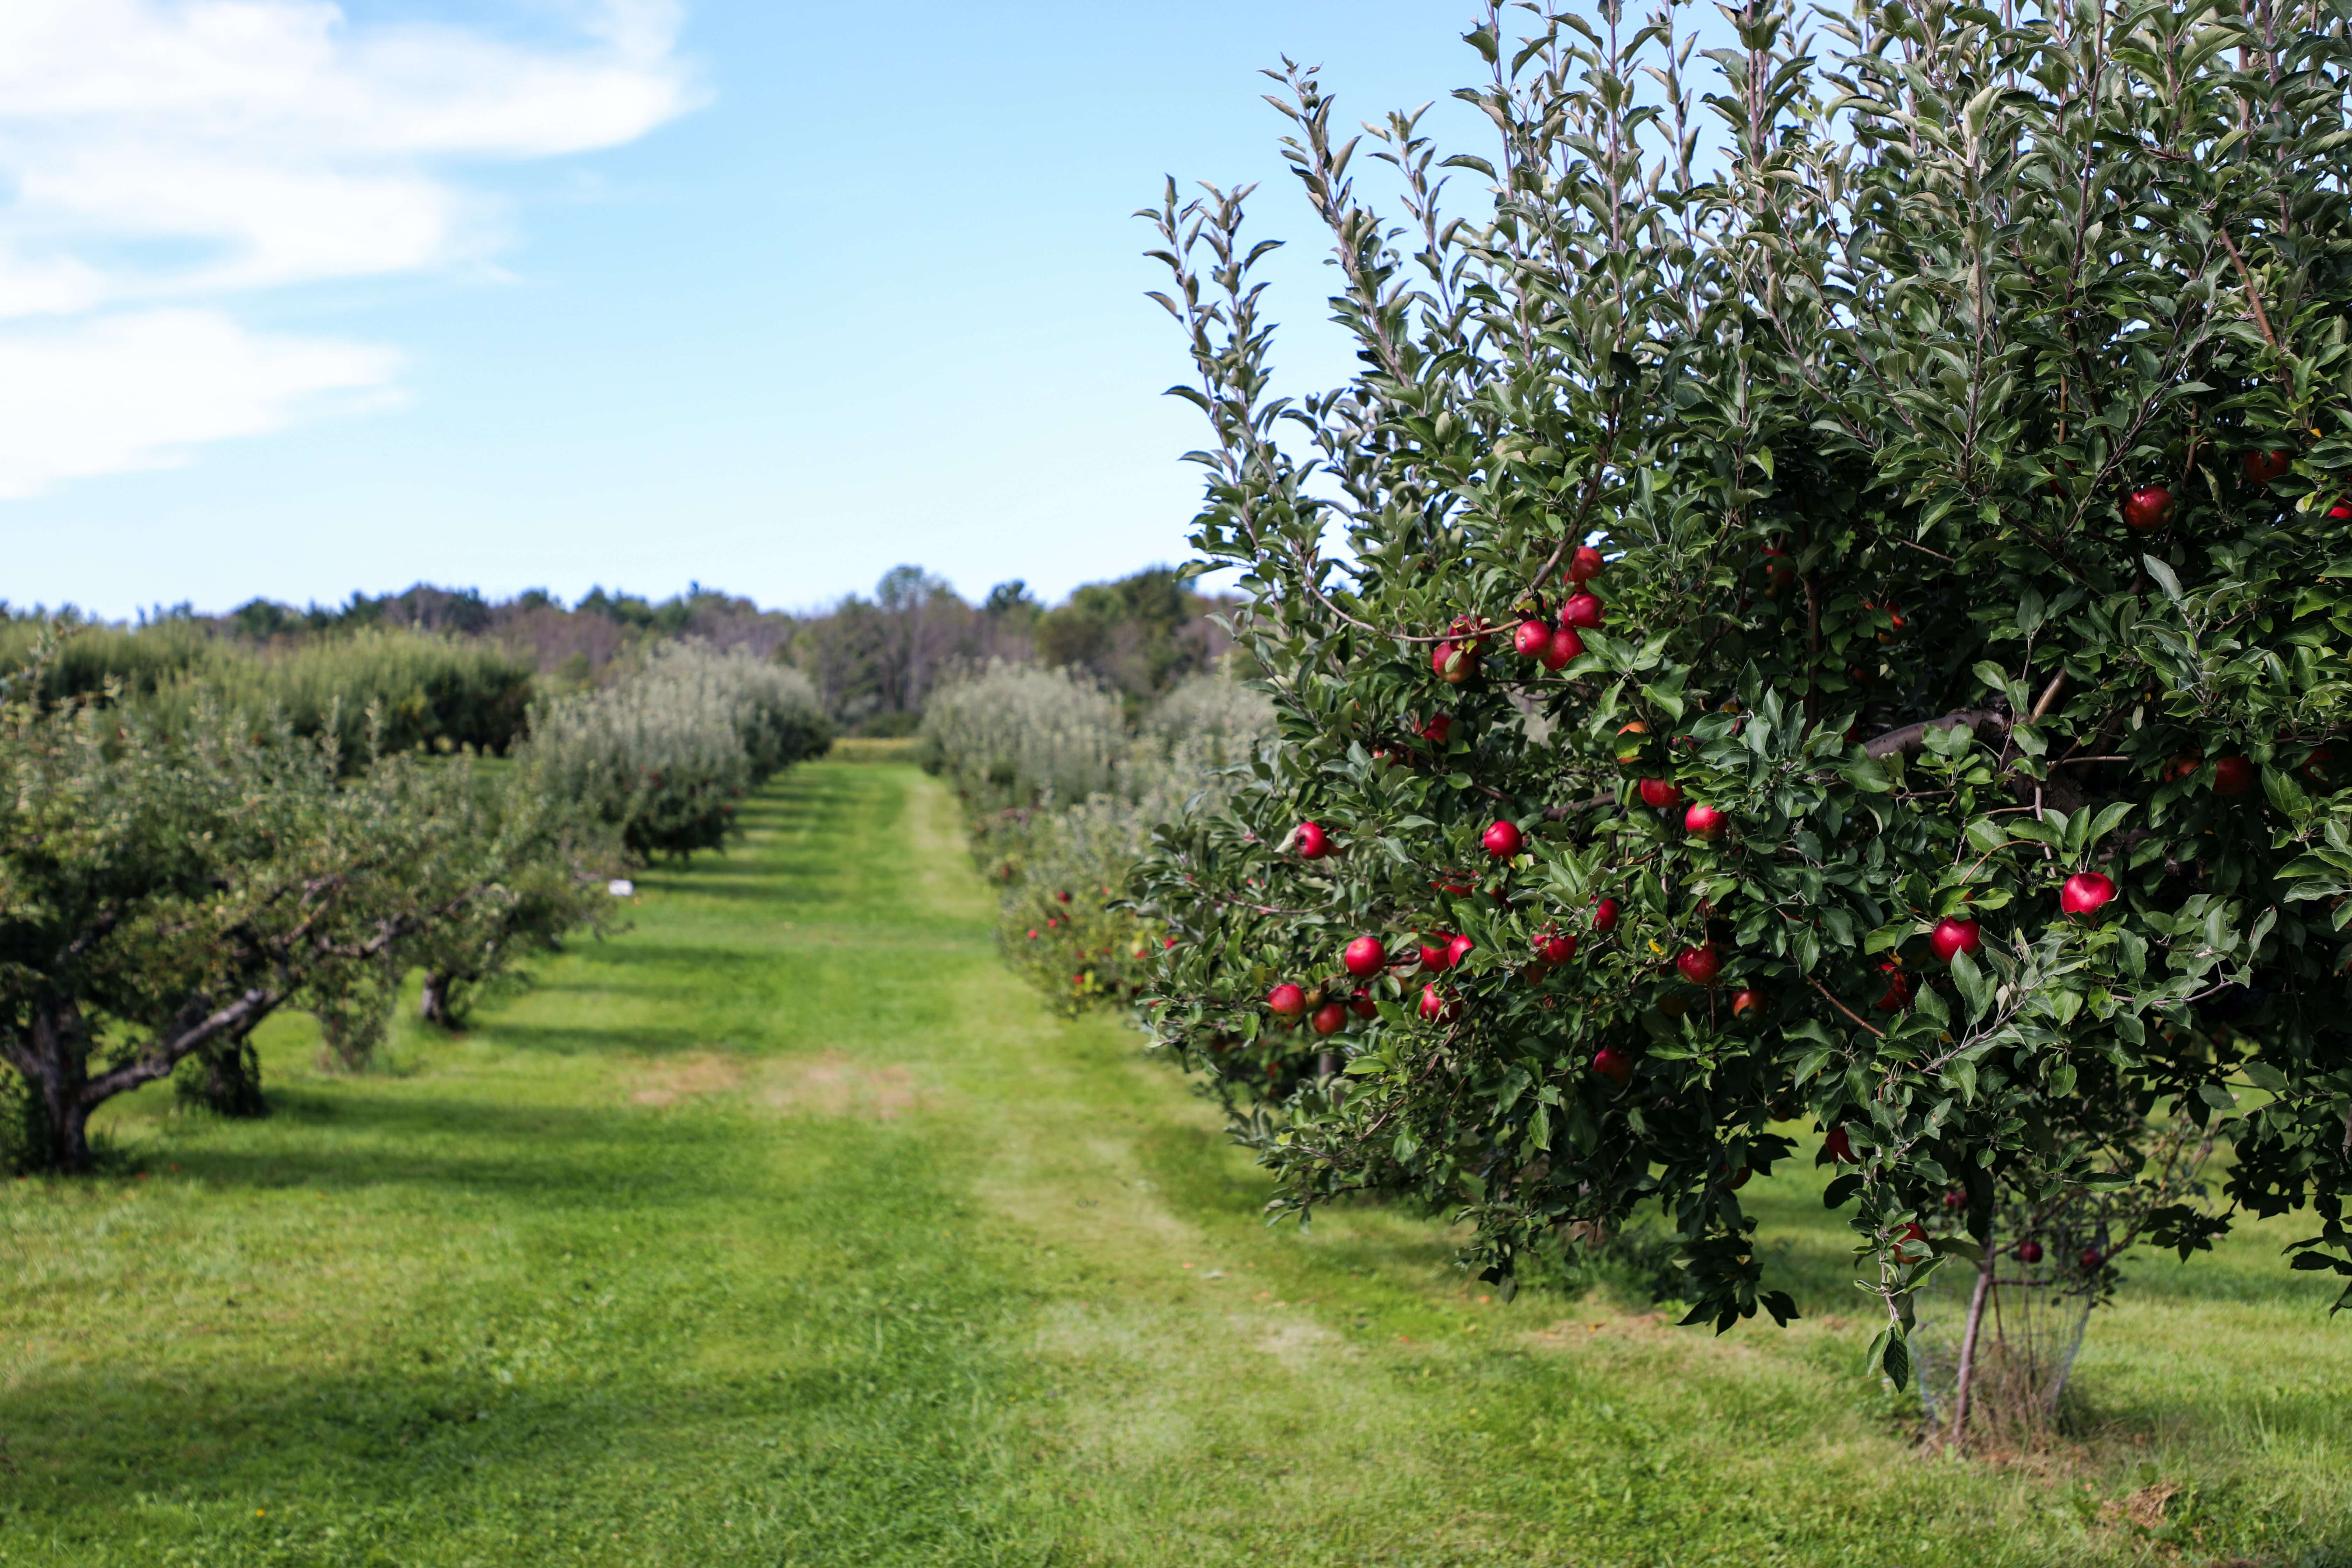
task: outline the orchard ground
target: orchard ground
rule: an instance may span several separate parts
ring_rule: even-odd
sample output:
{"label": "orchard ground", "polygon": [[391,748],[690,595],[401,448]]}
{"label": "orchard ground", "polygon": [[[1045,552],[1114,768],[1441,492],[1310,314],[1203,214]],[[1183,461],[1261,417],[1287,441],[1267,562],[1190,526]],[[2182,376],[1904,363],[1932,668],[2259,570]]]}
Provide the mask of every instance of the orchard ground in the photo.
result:
{"label": "orchard ground", "polygon": [[1003,969],[946,791],[902,763],[801,767],[764,790],[732,855],[643,877],[625,934],[582,943],[455,1040],[402,1030],[385,1070],[355,1079],[320,1075],[307,1020],[272,1025],[264,1056],[278,1113],[258,1124],[177,1116],[153,1088],[110,1112],[111,1169],[95,1181],[13,1181],[0,1194],[0,1564],[1637,1564],[2352,1563],[2352,1325],[2276,1256],[2294,1224],[2245,1227],[2216,1258],[2136,1258],[2120,1308],[2097,1321],[2078,1371],[2091,1426],[2057,1453],[1989,1466],[1915,1458],[1906,1408],[1856,1374],[1868,1328],[1810,1166],[1748,1188],[1804,1321],[1716,1338],[1606,1293],[1488,1300],[1430,1225],[1372,1207],[1319,1215],[1310,1235],[1261,1225],[1262,1179],[1211,1113],[1108,1016],[1057,1022]]}

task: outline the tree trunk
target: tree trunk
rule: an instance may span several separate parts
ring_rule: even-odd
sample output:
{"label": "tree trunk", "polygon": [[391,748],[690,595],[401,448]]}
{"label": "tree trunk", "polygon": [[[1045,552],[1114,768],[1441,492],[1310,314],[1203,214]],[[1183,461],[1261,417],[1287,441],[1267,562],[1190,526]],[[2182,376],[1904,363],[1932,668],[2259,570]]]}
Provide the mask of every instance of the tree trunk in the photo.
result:
{"label": "tree trunk", "polygon": [[1990,1296],[1998,1256],[1992,1242],[1991,1227],[1989,1224],[1981,1239],[1982,1255],[1966,1321],[1959,1352],[1950,1446],[1958,1452],[1965,1449],[1979,1337],[1985,1308]]}
{"label": "tree trunk", "polygon": [[217,1114],[236,1119],[256,1119],[268,1115],[269,1108],[262,1091],[257,1057],[247,1035],[241,1035],[203,1053],[203,1073],[190,1097]]}
{"label": "tree trunk", "polygon": [[33,1091],[33,1109],[37,1126],[28,1129],[37,1146],[26,1150],[29,1164],[73,1174],[87,1173],[91,1164],[86,1127],[91,1106],[85,1102],[87,1048],[79,1016],[68,1007],[37,1006],[22,1041],[10,1054],[11,1063],[26,1077]]}
{"label": "tree trunk", "polygon": [[422,1023],[445,1027],[453,1026],[449,1007],[448,994],[452,977],[444,973],[428,970],[425,973],[420,1001],[419,1016]]}

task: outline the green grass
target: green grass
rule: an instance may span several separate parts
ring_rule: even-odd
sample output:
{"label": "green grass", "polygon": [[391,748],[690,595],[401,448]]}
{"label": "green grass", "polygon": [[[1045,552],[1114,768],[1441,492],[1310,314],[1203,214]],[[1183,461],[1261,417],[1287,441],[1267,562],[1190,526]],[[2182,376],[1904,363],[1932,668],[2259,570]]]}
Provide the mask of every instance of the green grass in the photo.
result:
{"label": "green grass", "polygon": [[[0,1187],[0,1563],[14,1564],[1999,1564],[2351,1561],[2352,1328],[2274,1256],[2292,1227],[2266,1227],[2187,1268],[2147,1258],[2089,1340],[2079,1379],[2099,1425],[2057,1454],[1992,1467],[1914,1458],[1903,1409],[1855,1373],[1867,1330],[1811,1171],[1749,1187],[1807,1318],[1714,1338],[1603,1296],[1486,1301],[1429,1226],[1375,1207],[1320,1216],[1311,1235],[1262,1226],[1263,1180],[1184,1089],[1108,1018],[1056,1021],[1003,972],[944,790],[908,766],[820,764],[765,792],[733,856],[643,878],[632,931],[561,958],[457,1040],[402,1032],[384,1072],[326,1077],[302,1020],[272,1026],[265,1062],[278,1113],[259,1124],[179,1115],[152,1089],[107,1120],[114,1174]],[[2151,1481],[2179,1486],[2170,1542],[2100,1510]]]}

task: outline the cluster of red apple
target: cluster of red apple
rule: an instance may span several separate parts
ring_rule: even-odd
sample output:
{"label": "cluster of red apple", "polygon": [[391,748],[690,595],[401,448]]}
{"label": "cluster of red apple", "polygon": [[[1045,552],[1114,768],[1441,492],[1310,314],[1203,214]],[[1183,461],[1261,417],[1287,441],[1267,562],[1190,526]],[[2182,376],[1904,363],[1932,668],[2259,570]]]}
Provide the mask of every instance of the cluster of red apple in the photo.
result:
{"label": "cluster of red apple", "polygon": [[[1606,605],[1584,585],[1602,574],[1606,563],[1598,549],[1585,544],[1574,552],[1564,574],[1571,591],[1562,605],[1556,626],[1539,614],[1525,617],[1513,633],[1513,648],[1519,656],[1537,660],[1550,671],[1560,671],[1585,651],[1580,631],[1602,626]],[[1446,637],[1433,647],[1432,670],[1447,684],[1460,684],[1475,673],[1485,651],[1488,632],[1486,623],[1465,616],[1448,626]]]}

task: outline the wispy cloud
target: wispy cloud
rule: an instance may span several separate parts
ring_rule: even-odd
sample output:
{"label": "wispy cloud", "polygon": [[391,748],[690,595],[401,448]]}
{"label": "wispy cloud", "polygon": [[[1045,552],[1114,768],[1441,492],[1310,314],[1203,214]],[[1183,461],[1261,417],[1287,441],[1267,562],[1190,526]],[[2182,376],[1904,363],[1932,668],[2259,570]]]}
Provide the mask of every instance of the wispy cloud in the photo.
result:
{"label": "wispy cloud", "polygon": [[281,427],[326,397],[387,390],[399,356],[383,348],[255,331],[236,319],[240,297],[293,284],[445,268],[488,254],[499,235],[496,206],[463,184],[467,163],[542,158],[624,144],[693,106],[692,76],[675,52],[680,9],[672,0],[582,0],[529,36],[428,22],[360,24],[319,0],[7,0],[0,5],[0,498],[29,495],[60,479],[179,460],[194,443]]}

